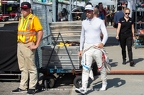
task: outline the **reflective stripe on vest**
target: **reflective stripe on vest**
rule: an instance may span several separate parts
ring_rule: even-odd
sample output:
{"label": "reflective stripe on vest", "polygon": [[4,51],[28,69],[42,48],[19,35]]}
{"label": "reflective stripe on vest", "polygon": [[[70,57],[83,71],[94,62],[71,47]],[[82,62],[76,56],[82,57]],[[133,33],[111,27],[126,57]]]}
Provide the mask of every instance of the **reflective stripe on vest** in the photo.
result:
{"label": "reflective stripe on vest", "polygon": [[34,15],[29,15],[31,16],[27,18],[25,22],[23,17],[22,19],[21,17],[19,24],[18,31],[18,42],[26,43],[31,42],[36,42],[36,32],[34,31],[29,30],[31,29],[33,21],[32,23],[32,21],[34,17]]}

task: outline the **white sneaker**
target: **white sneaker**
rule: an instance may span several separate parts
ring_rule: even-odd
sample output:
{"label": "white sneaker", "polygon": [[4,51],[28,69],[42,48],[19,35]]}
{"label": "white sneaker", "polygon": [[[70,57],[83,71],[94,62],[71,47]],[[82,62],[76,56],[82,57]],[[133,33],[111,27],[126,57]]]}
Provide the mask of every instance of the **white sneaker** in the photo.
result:
{"label": "white sneaker", "polygon": [[76,91],[82,94],[86,94],[87,90],[81,87],[82,88],[75,88],[75,92]]}
{"label": "white sneaker", "polygon": [[105,91],[107,87],[107,83],[103,83],[101,88],[100,89],[101,91]]}

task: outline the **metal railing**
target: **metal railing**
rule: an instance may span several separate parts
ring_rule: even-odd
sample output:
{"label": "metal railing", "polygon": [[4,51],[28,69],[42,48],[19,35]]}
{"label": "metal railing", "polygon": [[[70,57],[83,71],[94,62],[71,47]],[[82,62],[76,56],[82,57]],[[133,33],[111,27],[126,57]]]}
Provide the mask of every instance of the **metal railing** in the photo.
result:
{"label": "metal railing", "polygon": [[[42,65],[42,54],[41,47],[49,44],[52,42],[50,36],[49,38],[50,34],[50,28],[49,23],[53,22],[53,18],[51,17],[53,17],[52,8],[52,4],[49,4],[37,2],[33,1],[32,4],[32,10],[33,14],[34,14],[39,17],[41,23],[43,28],[43,32],[44,32],[42,41],[36,52],[36,64],[39,69]],[[66,3],[59,2],[58,5],[58,12],[57,10],[58,14],[63,8],[69,9],[70,5]],[[69,12],[70,14],[70,11]]]}

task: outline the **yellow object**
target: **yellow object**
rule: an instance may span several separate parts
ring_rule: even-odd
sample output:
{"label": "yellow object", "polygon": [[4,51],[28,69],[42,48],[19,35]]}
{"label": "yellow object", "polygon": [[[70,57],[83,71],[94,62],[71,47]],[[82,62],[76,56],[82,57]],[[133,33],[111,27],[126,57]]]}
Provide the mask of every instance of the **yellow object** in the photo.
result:
{"label": "yellow object", "polygon": [[22,17],[20,18],[18,28],[18,42],[26,43],[31,42],[36,42],[37,38],[36,40],[37,36],[36,38],[36,32],[40,31],[41,29],[42,31],[42,25],[41,25],[39,20],[38,17],[32,14],[29,14],[26,18]]}
{"label": "yellow object", "polygon": [[[60,44],[56,45],[62,47],[64,46],[64,44],[64,43],[60,42]],[[65,45],[68,46],[69,46],[71,45],[66,43]]]}

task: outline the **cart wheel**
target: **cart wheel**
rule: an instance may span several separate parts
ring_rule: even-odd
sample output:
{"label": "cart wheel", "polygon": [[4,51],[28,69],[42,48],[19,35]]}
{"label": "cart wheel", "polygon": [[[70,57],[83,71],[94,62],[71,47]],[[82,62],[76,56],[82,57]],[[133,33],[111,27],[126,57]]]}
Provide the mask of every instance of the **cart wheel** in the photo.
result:
{"label": "cart wheel", "polygon": [[42,83],[44,83],[44,87],[47,89],[48,88],[53,88],[55,86],[56,78],[52,76],[48,76],[44,78],[44,82]]}
{"label": "cart wheel", "polygon": [[78,88],[82,86],[82,76],[79,76],[75,77],[75,78],[73,82],[76,88]]}

